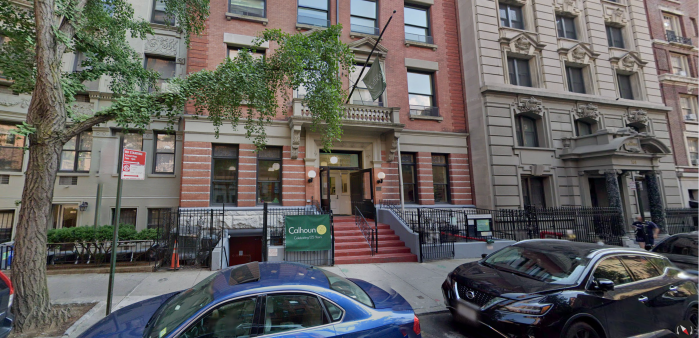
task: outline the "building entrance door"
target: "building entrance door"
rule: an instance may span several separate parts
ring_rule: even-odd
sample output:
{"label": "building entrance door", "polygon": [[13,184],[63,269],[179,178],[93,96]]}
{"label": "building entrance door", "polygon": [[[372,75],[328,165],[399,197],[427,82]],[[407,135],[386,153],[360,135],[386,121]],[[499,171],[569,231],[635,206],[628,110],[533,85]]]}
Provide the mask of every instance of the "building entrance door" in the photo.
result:
{"label": "building entrance door", "polygon": [[79,205],[59,204],[53,204],[52,216],[53,220],[49,224],[49,229],[56,229],[73,227],[77,226],[78,210]]}

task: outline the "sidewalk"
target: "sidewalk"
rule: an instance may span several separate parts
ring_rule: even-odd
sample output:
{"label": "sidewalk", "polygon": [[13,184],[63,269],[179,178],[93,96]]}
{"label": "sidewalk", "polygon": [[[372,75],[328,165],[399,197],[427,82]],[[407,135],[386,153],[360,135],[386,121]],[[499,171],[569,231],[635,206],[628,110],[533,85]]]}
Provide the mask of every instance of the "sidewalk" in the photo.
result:
{"label": "sidewalk", "polygon": [[[459,265],[476,259],[455,259],[422,263],[386,263],[347,265],[339,265],[322,268],[346,277],[363,279],[385,289],[392,288],[400,293],[412,306],[417,314],[445,310],[440,287],[447,274]],[[124,273],[116,274],[113,304],[116,309],[159,295],[188,288],[215,272],[202,270],[181,270],[174,272],[137,273]],[[75,337],[105,316],[108,274],[90,274],[86,275],[57,275],[47,277],[52,303],[77,303],[98,302],[97,306],[87,314],[67,332],[67,337]]]}

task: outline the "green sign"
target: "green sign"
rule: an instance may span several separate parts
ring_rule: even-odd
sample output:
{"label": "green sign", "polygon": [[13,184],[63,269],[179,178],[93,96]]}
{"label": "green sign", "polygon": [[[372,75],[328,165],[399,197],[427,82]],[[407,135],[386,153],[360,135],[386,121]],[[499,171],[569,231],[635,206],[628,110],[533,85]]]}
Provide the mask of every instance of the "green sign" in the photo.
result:
{"label": "green sign", "polygon": [[488,219],[477,219],[476,222],[476,227],[478,232],[487,232],[491,231],[490,224],[490,220]]}
{"label": "green sign", "polygon": [[296,215],[294,216],[285,216],[285,251],[306,251],[331,250],[331,228],[329,215]]}

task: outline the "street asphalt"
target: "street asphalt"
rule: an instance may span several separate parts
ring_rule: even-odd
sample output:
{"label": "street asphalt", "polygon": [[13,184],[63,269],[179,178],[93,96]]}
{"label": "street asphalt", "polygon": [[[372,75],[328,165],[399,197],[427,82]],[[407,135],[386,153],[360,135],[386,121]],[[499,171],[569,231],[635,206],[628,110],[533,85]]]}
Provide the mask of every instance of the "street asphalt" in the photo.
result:
{"label": "street asphalt", "polygon": [[[357,278],[365,280],[387,290],[392,288],[401,294],[412,306],[420,318],[426,318],[422,333],[426,337],[467,337],[455,326],[439,326],[446,325],[446,320],[451,321],[448,313],[432,315],[427,314],[446,310],[440,287],[449,272],[460,265],[476,259],[454,259],[421,263],[389,263],[342,265],[322,268],[350,278]],[[116,309],[159,295],[191,287],[214,272],[198,269],[184,269],[172,272],[168,271],[149,273],[120,273],[116,275],[113,304]],[[49,289],[52,302],[62,304],[95,302],[99,304],[65,333],[65,337],[75,337],[105,316],[107,295],[108,274],[85,274],[81,275],[56,275],[48,276]]]}

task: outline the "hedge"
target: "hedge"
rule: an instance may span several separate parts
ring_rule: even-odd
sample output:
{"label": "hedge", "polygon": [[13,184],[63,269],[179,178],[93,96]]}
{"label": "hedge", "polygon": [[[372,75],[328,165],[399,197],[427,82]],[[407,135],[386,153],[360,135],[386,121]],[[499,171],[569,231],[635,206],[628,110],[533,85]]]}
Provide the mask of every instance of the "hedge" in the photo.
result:
{"label": "hedge", "polygon": [[[99,242],[112,240],[114,229],[112,225],[105,225],[96,228],[89,226],[54,229],[49,230],[47,236],[48,243],[92,242],[99,241]],[[126,224],[120,224],[118,240],[154,240],[158,239],[157,229],[147,229],[137,232],[134,225]]]}

